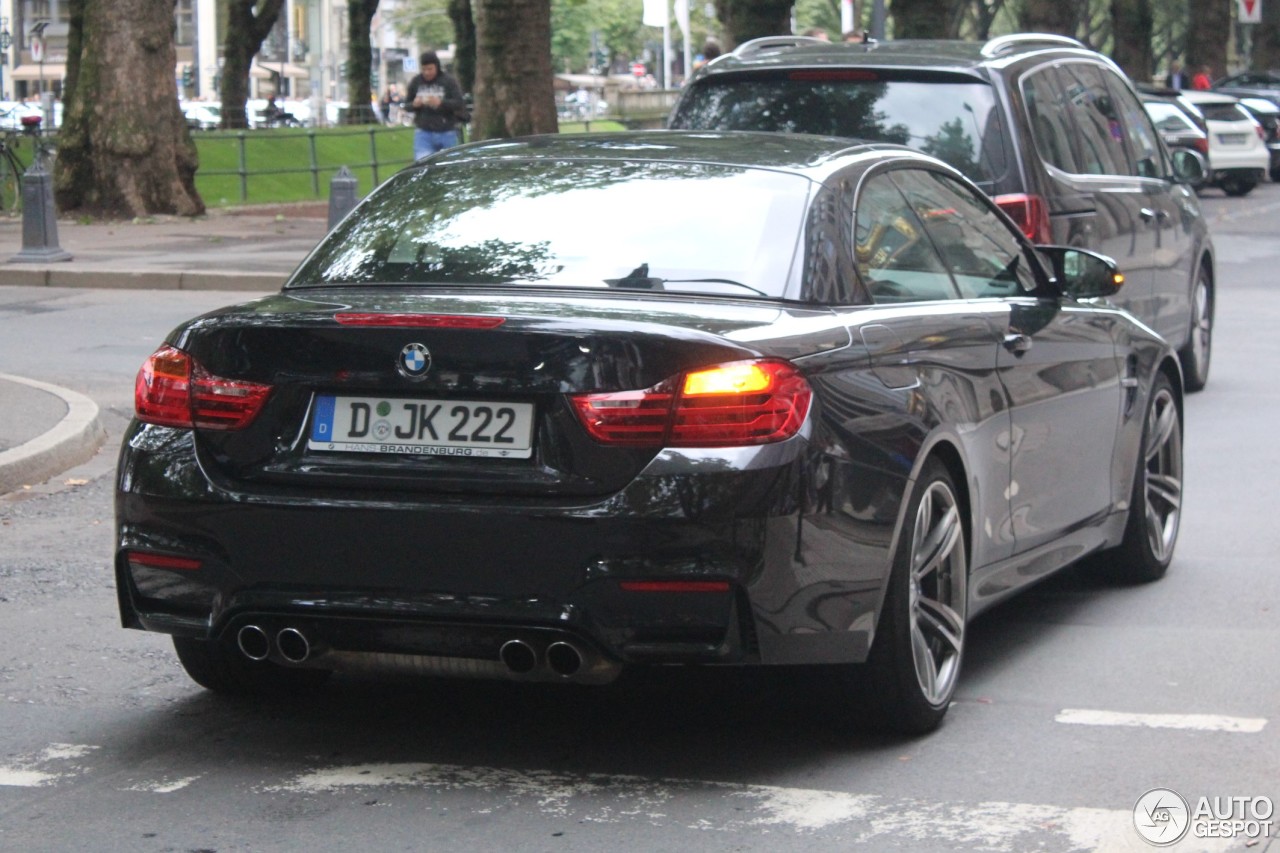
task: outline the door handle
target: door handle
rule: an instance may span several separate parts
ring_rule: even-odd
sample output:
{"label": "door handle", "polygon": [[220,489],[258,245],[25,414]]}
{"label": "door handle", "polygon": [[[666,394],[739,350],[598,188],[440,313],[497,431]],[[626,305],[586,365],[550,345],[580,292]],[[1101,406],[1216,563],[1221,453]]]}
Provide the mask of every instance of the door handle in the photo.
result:
{"label": "door handle", "polygon": [[1005,336],[1002,343],[1005,349],[1014,354],[1020,356],[1030,350],[1033,342],[1031,337],[1027,335],[1018,333],[1012,333]]}

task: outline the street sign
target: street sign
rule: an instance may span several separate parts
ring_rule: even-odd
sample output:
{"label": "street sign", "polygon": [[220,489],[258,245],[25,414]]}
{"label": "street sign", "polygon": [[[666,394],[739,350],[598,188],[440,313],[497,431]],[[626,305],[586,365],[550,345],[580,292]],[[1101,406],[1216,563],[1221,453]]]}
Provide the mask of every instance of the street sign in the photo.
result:
{"label": "street sign", "polygon": [[44,61],[44,42],[42,38],[38,37],[33,37],[30,41],[30,52],[32,61],[39,63]]}
{"label": "street sign", "polygon": [[1238,12],[1238,22],[1242,24],[1254,24],[1261,23],[1262,17],[1262,4],[1263,0],[1237,0]]}

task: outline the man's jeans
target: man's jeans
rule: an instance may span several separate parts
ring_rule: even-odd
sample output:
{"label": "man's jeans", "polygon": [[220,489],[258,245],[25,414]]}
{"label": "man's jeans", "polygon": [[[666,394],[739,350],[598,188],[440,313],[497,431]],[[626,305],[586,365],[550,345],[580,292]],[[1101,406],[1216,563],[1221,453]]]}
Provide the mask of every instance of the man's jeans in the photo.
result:
{"label": "man's jeans", "polygon": [[414,134],[414,160],[419,160],[445,148],[454,146],[458,144],[458,134],[456,130],[438,132],[426,131],[415,127]]}

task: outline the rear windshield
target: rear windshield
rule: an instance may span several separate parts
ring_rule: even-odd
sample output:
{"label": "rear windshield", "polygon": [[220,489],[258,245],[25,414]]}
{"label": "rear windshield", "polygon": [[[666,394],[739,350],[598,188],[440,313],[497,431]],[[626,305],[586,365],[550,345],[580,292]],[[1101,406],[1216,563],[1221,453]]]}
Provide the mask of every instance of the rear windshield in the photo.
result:
{"label": "rear windshield", "polygon": [[1005,134],[992,87],[981,81],[946,79],[912,80],[859,79],[876,76],[878,72],[856,71],[799,71],[769,77],[722,75],[700,81],[683,99],[671,127],[700,130],[756,130],[829,135],[903,144],[940,158],[988,190],[1006,171]]}
{"label": "rear windshield", "polygon": [[654,290],[739,296],[782,297],[799,239],[812,181],[800,175],[751,168],[687,163],[515,159],[441,164],[402,172],[387,182],[323,241],[289,281],[288,288],[324,285],[517,285]]}
{"label": "rear windshield", "polygon": [[1231,122],[1248,121],[1250,116],[1242,107],[1234,103],[1202,103],[1196,105],[1206,120]]}

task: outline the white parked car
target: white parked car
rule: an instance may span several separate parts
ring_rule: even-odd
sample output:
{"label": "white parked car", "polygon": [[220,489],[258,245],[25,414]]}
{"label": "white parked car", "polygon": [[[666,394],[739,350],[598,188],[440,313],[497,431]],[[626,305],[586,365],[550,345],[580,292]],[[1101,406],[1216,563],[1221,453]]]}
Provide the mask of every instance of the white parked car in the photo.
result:
{"label": "white parked car", "polygon": [[217,103],[191,101],[182,103],[182,109],[188,125],[192,130],[216,130],[220,126],[221,118],[221,105]]}
{"label": "white parked car", "polygon": [[1264,180],[1270,165],[1270,153],[1265,144],[1265,133],[1261,125],[1234,97],[1213,92],[1188,91],[1181,93],[1204,117],[1208,128],[1209,150],[1210,184],[1218,186],[1228,195],[1241,196],[1248,194],[1260,181]]}

